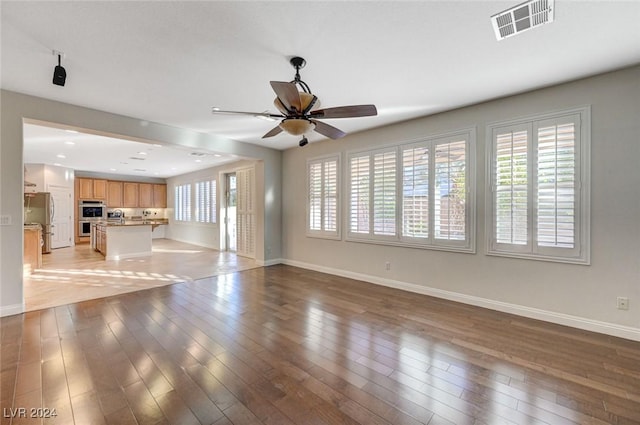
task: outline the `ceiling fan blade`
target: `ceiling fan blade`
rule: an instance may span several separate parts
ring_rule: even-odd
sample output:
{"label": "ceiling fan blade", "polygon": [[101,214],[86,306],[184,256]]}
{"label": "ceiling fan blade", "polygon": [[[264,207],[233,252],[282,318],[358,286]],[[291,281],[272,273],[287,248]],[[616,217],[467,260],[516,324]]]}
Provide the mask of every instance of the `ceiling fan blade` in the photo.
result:
{"label": "ceiling fan blade", "polygon": [[312,118],[348,118],[353,117],[374,116],[378,114],[375,105],[354,105],[350,106],[335,107],[322,109],[311,111],[308,115]]}
{"label": "ceiling fan blade", "polygon": [[271,81],[270,83],[275,93],[287,110],[293,114],[297,112],[299,114],[302,110],[300,96],[297,88],[294,83],[286,82]]}
{"label": "ceiling fan blade", "polygon": [[309,120],[315,124],[315,131],[323,135],[332,139],[337,139],[345,136],[347,134],[339,129],[323,122],[318,121],[314,120]]}
{"label": "ceiling fan blade", "polygon": [[276,119],[278,120],[284,118],[284,116],[280,114],[272,114],[268,112],[254,112],[238,111],[220,110],[216,108],[212,108],[212,114],[226,114],[241,115],[245,115],[270,119]]}
{"label": "ceiling fan blade", "polygon": [[264,138],[272,137],[282,132],[283,131],[280,127],[279,125],[278,125],[261,137]]}

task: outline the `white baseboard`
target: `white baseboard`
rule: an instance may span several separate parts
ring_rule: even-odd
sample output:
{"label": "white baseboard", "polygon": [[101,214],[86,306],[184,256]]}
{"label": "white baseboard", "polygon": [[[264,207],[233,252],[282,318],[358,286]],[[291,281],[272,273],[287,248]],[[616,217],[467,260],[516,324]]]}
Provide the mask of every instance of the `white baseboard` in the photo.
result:
{"label": "white baseboard", "polygon": [[256,262],[259,266],[264,267],[271,266],[279,264],[284,264],[285,262],[286,261],[280,258],[278,259],[274,259],[262,261],[256,260]]}
{"label": "white baseboard", "polygon": [[24,311],[24,304],[15,304],[11,305],[5,306],[0,306],[0,317],[2,317],[23,313]]}
{"label": "white baseboard", "polygon": [[293,260],[283,259],[282,263],[288,265],[363,281],[384,286],[435,297],[489,309],[576,328],[636,341],[640,341],[640,328],[637,328],[560,313],[493,300],[405,282],[328,267]]}

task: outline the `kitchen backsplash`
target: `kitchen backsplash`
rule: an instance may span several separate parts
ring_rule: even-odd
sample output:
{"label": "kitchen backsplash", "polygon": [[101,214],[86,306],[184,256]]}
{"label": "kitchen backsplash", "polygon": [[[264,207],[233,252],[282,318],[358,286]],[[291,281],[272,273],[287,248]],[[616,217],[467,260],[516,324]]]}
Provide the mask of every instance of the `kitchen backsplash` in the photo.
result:
{"label": "kitchen backsplash", "polygon": [[168,213],[166,208],[108,208],[108,211],[121,210],[124,214],[125,218],[136,216],[141,216],[147,218],[168,218]]}

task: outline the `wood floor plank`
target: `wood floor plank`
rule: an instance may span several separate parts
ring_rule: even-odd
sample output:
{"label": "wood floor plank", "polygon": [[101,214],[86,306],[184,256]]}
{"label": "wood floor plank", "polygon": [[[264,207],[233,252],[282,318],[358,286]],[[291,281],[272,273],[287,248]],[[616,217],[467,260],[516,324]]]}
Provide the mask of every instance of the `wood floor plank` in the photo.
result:
{"label": "wood floor plank", "polygon": [[99,424],[261,424],[296,425],[371,424],[376,425],[509,424],[640,424],[640,343],[560,326],[293,267],[281,265],[248,270],[44,309],[0,319],[0,397],[3,407],[56,407],[58,417],[27,422],[22,418],[2,418],[0,424],[32,423]]}

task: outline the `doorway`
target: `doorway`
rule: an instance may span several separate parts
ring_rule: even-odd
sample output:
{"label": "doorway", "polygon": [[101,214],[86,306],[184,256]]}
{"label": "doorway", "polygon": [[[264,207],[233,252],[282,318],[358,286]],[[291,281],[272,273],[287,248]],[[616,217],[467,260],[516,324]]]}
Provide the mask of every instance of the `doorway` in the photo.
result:
{"label": "doorway", "polygon": [[237,252],[237,191],[236,176],[235,172],[225,174],[225,206],[223,212],[224,216],[223,220],[224,230],[225,250],[231,252]]}

